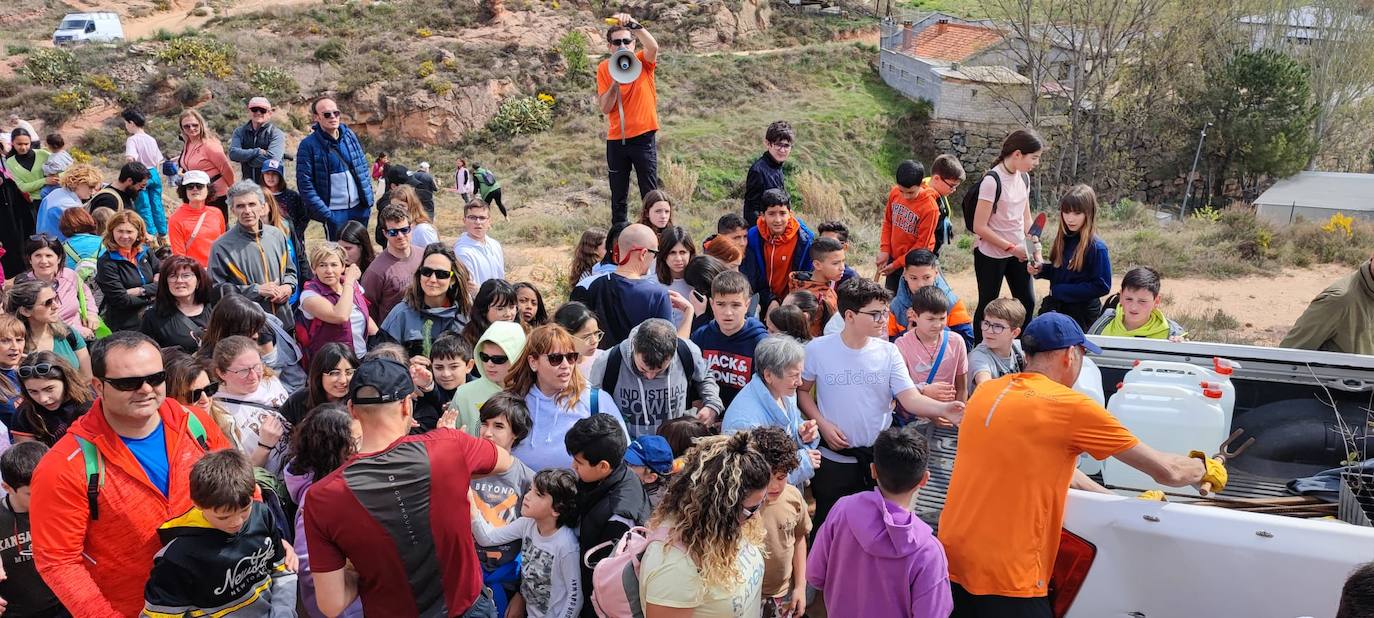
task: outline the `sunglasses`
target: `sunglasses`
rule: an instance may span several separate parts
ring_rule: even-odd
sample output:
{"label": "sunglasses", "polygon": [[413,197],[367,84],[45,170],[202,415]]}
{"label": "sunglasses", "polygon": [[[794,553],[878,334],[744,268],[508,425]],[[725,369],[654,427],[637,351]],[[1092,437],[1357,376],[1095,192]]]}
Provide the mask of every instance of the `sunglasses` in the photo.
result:
{"label": "sunglasses", "polygon": [[269,113],[270,109],[259,107],[252,107],[248,109],[251,113],[264,114]]}
{"label": "sunglasses", "polygon": [[388,228],[384,230],[386,236],[393,238],[410,233],[412,228],[409,226],[398,228]]}
{"label": "sunglasses", "polygon": [[489,355],[483,352],[478,352],[478,359],[484,363],[489,363],[495,365],[503,365],[509,362],[509,357],[502,355]]}
{"label": "sunglasses", "polygon": [[341,116],[341,112],[336,110],[337,111],[323,111],[319,112],[320,116],[326,118],[337,118]]}
{"label": "sunglasses", "polygon": [[752,507],[747,506],[743,506],[741,511],[744,519],[748,519],[755,515],[764,505],[764,501],[762,501]]}
{"label": "sunglasses", "polygon": [[208,398],[213,397],[218,390],[219,386],[219,382],[211,382],[205,388],[194,389],[191,391],[189,401],[194,402],[198,401],[203,397]]}
{"label": "sunglasses", "polygon": [[197,183],[193,183],[189,184],[183,184],[184,189],[188,192],[195,191],[203,191],[207,189],[206,185]]}
{"label": "sunglasses", "polygon": [[19,377],[25,379],[33,377],[59,377],[63,376],[61,368],[56,365],[48,363],[40,363],[38,364],[19,367],[18,372]]}
{"label": "sunglasses", "polygon": [[201,126],[198,124],[183,124],[182,123],[181,128],[186,129],[193,129],[198,128]]}
{"label": "sunglasses", "polygon": [[138,390],[145,384],[154,387],[162,386],[166,380],[166,375],[165,371],[160,371],[149,375],[118,378],[103,378],[101,381],[120,391],[129,392]]}
{"label": "sunglasses", "polygon": [[455,274],[450,270],[437,269],[426,267],[422,267],[418,270],[418,274],[422,277],[432,277],[441,280],[448,280]]}
{"label": "sunglasses", "polygon": [[580,353],[576,352],[568,352],[564,353],[551,353],[544,355],[551,366],[561,366],[566,362],[569,364],[577,364],[580,360]]}
{"label": "sunglasses", "polygon": [[54,296],[43,302],[39,304],[50,309],[55,309],[59,307],[59,302],[58,297]]}
{"label": "sunglasses", "polygon": [[45,233],[40,233],[38,234],[31,235],[27,238],[32,241],[48,244],[55,243],[61,243],[60,239]]}
{"label": "sunglasses", "polygon": [[619,38],[616,39],[611,39],[611,43],[618,46],[627,46],[635,42],[633,38],[625,38],[623,39]]}

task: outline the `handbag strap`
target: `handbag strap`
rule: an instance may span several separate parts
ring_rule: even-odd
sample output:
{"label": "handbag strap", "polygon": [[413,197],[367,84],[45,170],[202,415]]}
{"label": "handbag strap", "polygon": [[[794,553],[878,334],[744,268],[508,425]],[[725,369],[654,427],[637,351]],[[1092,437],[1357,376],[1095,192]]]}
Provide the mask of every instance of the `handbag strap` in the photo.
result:
{"label": "handbag strap", "polygon": [[931,384],[942,362],[947,346],[949,330],[945,328],[942,332],[939,351],[935,359],[928,375],[925,381],[926,384]]}
{"label": "handbag strap", "polygon": [[201,229],[205,219],[209,211],[209,207],[208,204],[202,207],[203,211],[200,216],[189,237],[186,244],[188,251],[193,244]]}

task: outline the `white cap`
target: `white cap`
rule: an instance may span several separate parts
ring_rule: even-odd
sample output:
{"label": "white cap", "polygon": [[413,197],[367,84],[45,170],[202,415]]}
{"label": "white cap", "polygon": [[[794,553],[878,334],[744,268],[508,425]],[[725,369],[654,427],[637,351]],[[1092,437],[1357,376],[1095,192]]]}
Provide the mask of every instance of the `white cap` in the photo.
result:
{"label": "white cap", "polygon": [[422,170],[426,170],[426,171],[430,169],[430,164],[427,162],[421,162],[418,167]]}
{"label": "white cap", "polygon": [[248,103],[247,107],[251,108],[254,107],[262,107],[271,110],[271,105],[268,99],[264,97],[259,96],[257,97],[253,97]]}
{"label": "white cap", "polygon": [[207,186],[210,184],[210,179],[206,172],[199,170],[186,171],[182,178],[180,185],[183,186],[190,184],[199,184]]}

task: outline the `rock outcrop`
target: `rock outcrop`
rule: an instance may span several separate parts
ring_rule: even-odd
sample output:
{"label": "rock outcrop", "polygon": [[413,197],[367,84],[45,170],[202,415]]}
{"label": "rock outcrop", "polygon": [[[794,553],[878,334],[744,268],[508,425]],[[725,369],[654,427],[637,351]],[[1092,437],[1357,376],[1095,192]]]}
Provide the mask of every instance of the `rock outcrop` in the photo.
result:
{"label": "rock outcrop", "polygon": [[489,80],[479,84],[456,87],[442,96],[421,88],[416,88],[403,95],[393,95],[397,90],[393,88],[384,89],[382,84],[372,84],[354,94],[349,100],[351,121],[349,126],[355,131],[375,137],[424,144],[441,144],[455,141],[470,132],[484,127],[495,114],[504,99],[515,94],[516,87],[508,80]]}

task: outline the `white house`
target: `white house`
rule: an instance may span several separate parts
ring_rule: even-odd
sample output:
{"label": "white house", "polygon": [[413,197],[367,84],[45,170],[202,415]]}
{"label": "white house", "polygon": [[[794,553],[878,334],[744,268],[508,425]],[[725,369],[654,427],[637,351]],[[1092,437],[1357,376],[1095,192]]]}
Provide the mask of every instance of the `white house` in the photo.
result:
{"label": "white house", "polygon": [[879,72],[886,83],[911,98],[929,101],[933,107],[933,118],[969,122],[1005,123],[1016,118],[1006,100],[1029,96],[1031,81],[1007,65],[1007,33],[990,26],[971,23],[958,23],[942,17],[933,20],[928,17],[920,22],[928,25],[918,31],[911,22],[892,28],[883,36],[880,55]]}

